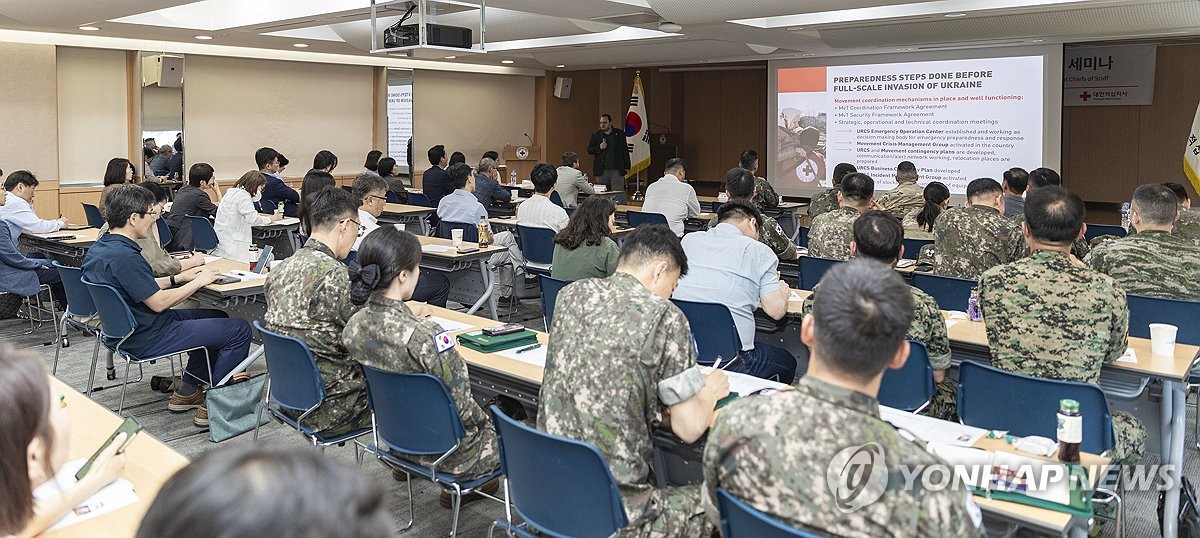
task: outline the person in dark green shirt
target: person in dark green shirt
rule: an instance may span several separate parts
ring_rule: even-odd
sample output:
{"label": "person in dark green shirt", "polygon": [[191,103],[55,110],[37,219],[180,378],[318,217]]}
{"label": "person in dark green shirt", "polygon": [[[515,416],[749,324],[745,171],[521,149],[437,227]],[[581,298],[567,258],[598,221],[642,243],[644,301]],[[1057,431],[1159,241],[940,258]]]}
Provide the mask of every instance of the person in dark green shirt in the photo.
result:
{"label": "person in dark green shirt", "polygon": [[585,199],[571,217],[567,226],[556,235],[551,276],[560,280],[573,281],[588,278],[604,278],[613,274],[616,269],[619,249],[612,237],[613,219],[615,204],[606,197],[592,196]]}

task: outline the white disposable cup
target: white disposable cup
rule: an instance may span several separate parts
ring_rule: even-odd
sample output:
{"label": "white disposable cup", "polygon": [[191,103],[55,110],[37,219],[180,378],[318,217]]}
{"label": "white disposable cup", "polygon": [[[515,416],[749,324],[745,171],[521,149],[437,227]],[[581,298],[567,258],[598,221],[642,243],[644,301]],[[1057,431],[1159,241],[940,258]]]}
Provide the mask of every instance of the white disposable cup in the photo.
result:
{"label": "white disposable cup", "polygon": [[463,229],[452,229],[451,232],[452,237],[452,241],[455,247],[461,246],[463,239]]}
{"label": "white disposable cup", "polygon": [[1151,339],[1152,352],[1154,355],[1173,356],[1175,348],[1176,338],[1178,327],[1173,325],[1158,323],[1151,323],[1149,327]]}

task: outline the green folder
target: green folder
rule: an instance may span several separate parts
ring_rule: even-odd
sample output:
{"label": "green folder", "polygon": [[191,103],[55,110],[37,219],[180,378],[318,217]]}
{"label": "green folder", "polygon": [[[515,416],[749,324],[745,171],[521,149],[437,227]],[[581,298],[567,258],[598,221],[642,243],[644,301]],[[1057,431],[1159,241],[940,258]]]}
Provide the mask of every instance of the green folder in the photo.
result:
{"label": "green folder", "polygon": [[527,329],[522,331],[496,336],[485,335],[480,331],[474,331],[457,335],[457,339],[460,344],[468,348],[485,353],[491,353],[538,343],[536,333]]}

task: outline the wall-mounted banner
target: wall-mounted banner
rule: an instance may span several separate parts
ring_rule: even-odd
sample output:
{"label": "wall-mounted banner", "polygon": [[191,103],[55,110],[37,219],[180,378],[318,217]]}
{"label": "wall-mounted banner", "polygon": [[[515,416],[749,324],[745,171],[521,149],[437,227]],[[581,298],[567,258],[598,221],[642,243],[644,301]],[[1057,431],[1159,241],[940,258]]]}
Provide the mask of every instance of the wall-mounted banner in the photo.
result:
{"label": "wall-mounted banner", "polygon": [[1063,105],[1070,106],[1151,105],[1153,100],[1156,50],[1156,45],[1123,45],[1095,47],[1070,47],[1064,49],[1063,74]]}

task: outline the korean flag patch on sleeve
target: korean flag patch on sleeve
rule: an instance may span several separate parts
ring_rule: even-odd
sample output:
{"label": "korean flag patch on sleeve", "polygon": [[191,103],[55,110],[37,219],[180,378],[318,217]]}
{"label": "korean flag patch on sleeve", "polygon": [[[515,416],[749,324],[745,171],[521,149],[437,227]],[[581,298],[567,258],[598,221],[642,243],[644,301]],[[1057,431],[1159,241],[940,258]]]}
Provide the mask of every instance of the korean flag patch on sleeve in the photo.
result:
{"label": "korean flag patch on sleeve", "polygon": [[436,351],[440,354],[454,347],[455,343],[453,339],[448,331],[444,331],[437,334],[434,337]]}

